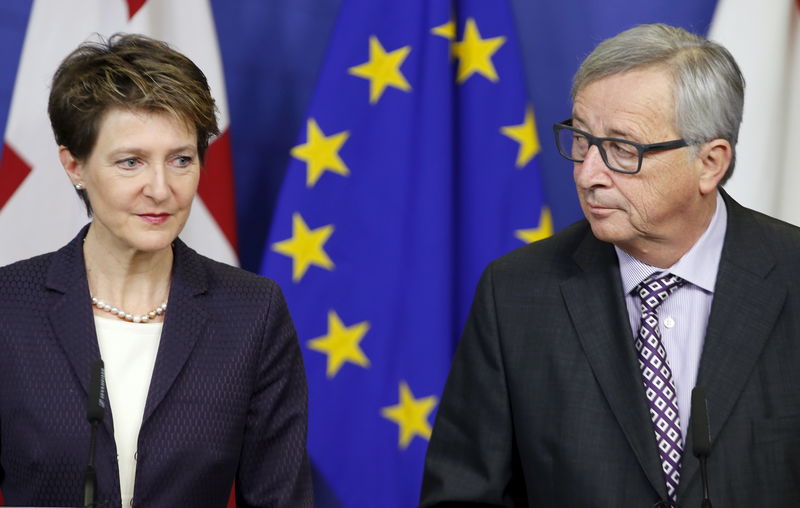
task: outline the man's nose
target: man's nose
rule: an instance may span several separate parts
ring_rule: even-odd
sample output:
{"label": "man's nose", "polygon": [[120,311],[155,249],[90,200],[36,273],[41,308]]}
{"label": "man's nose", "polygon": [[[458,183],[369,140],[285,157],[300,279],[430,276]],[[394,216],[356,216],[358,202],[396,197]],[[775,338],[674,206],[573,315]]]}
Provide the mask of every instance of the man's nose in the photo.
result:
{"label": "man's nose", "polygon": [[587,152],[582,163],[575,163],[574,174],[575,181],[578,186],[584,188],[590,188],[594,186],[606,184],[610,181],[609,176],[609,169],[605,163],[598,147],[592,144]]}

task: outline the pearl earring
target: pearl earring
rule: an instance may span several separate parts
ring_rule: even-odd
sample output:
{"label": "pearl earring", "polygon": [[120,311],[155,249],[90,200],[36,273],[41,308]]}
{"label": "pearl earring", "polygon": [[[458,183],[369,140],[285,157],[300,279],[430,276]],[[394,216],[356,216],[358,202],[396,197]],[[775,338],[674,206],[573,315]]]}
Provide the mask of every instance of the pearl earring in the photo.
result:
{"label": "pearl earring", "polygon": [[84,189],[84,184],[81,182],[77,182],[79,183],[74,184],[74,188],[79,191]]}

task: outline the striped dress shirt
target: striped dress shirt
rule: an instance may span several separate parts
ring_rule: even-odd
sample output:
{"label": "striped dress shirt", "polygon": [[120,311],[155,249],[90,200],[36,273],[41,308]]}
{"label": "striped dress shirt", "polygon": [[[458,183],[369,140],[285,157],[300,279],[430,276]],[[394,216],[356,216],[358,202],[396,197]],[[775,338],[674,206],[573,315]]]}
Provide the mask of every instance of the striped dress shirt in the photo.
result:
{"label": "striped dress shirt", "polygon": [[691,392],[695,384],[714,292],[716,278],[727,225],[727,211],[722,197],[718,192],[715,212],[707,229],[687,253],[676,263],[667,269],[658,268],[643,263],[616,247],[623,289],[633,337],[638,336],[641,320],[640,298],[634,290],[641,281],[653,274],[673,273],[687,282],[669,297],[658,309],[661,336],[672,372],[678,397],[678,406],[681,430],[685,442],[691,408]]}

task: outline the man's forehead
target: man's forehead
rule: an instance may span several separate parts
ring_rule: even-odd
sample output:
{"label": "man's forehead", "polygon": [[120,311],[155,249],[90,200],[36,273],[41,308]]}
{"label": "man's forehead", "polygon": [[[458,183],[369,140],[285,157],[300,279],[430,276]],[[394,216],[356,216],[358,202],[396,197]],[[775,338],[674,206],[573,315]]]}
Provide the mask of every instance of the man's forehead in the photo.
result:
{"label": "man's forehead", "polygon": [[573,109],[573,119],[577,126],[592,130],[595,135],[618,136],[653,133],[654,130],[671,131],[674,124],[674,101],[671,75],[662,68],[648,67],[614,74],[589,82],[576,93]]}

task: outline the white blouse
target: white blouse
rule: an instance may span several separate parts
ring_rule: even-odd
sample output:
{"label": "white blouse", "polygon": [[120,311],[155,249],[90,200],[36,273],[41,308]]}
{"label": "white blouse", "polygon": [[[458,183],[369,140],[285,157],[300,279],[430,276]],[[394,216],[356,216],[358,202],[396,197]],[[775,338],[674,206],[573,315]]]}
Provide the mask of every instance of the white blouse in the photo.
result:
{"label": "white blouse", "polygon": [[119,469],[122,507],[130,506],[134,491],[137,443],[147,397],[162,331],[163,323],[134,323],[115,318],[95,317],[95,324],[101,357],[105,365],[105,379],[109,402],[113,413],[113,423]]}

